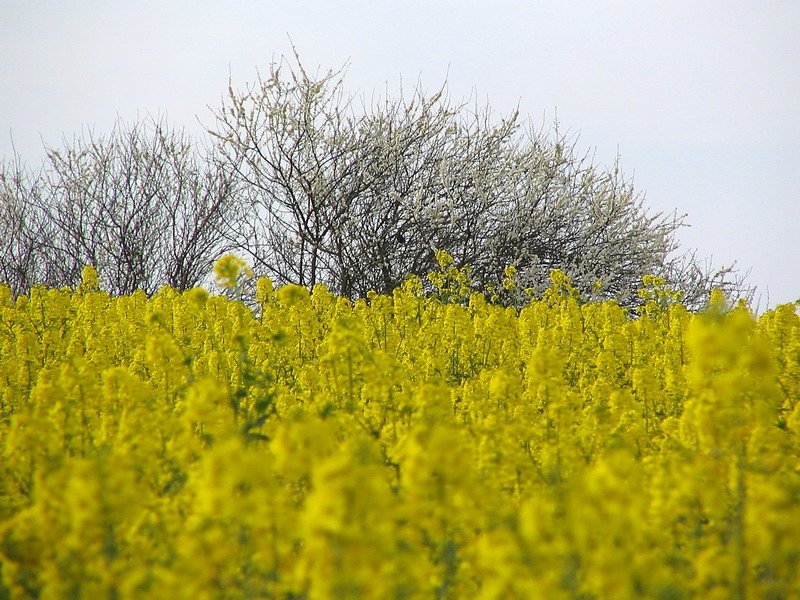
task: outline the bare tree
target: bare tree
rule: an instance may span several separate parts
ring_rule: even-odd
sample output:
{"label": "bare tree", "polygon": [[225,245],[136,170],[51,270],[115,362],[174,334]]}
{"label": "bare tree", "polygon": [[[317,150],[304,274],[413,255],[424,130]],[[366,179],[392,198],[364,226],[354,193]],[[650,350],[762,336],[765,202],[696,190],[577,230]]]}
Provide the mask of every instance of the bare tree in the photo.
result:
{"label": "bare tree", "polygon": [[209,272],[214,259],[223,249],[219,232],[233,204],[235,191],[233,179],[215,166],[219,161],[201,158],[186,132],[168,128],[163,122],[152,119],[128,125],[119,120],[108,137],[99,136],[90,131],[61,149],[48,149],[48,165],[37,206],[50,217],[54,233],[44,244],[53,256],[59,257],[60,279],[69,286],[78,283],[82,266],[90,264],[96,267],[107,290],[113,293],[129,293],[138,289],[151,293],[165,283],[182,290],[197,285]]}
{"label": "bare tree", "polygon": [[57,285],[61,283],[58,272],[45,244],[54,237],[54,229],[47,213],[42,210],[42,198],[41,173],[34,173],[25,168],[19,155],[15,154],[11,159],[0,164],[0,281],[8,285],[15,296],[26,292],[35,284]]}
{"label": "bare tree", "polygon": [[488,108],[452,102],[443,88],[429,96],[419,85],[409,97],[385,98],[359,106],[343,90],[343,70],[310,76],[295,53],[294,62],[283,59],[271,65],[270,75],[240,93],[229,86],[229,99],[216,113],[216,129],[210,132],[219,142],[220,154],[241,185],[246,198],[227,238],[262,271],[281,282],[321,283],[346,296],[362,296],[370,289],[389,292],[409,274],[423,275],[435,266],[432,248],[447,249],[461,265],[470,265],[478,290],[498,281],[505,266],[516,265],[521,283],[541,291],[552,268],[565,270],[579,289],[587,293],[602,281],[604,294],[632,307],[644,273],[661,275],[692,299],[703,297],[712,285],[721,285],[734,294],[746,291],[741,280],[732,280],[733,269],[703,270],[692,254],[678,254],[675,233],[684,220],[676,215],[648,214],[642,197],[622,174],[618,161],[609,169],[601,169],[575,151],[576,140],[560,132],[557,124],[548,130],[534,128],[519,119],[518,111],[497,122]]}

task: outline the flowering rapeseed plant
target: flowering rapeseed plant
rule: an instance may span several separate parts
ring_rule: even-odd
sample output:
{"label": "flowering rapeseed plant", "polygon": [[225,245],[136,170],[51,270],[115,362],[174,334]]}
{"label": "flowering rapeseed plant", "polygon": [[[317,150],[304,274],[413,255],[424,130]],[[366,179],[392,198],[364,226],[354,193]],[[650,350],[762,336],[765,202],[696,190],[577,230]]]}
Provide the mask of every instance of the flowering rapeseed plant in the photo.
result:
{"label": "flowering rapeseed plant", "polygon": [[213,274],[217,285],[224,289],[228,289],[236,287],[241,276],[253,276],[253,270],[244,259],[233,254],[225,254],[216,261],[213,268]]}
{"label": "flowering rapeseed plant", "polygon": [[[546,296],[518,310],[493,304],[469,288],[469,276],[440,253],[440,270],[428,280],[436,292],[427,298],[421,280],[409,280],[391,295],[372,294],[354,303],[318,287],[274,286],[265,278],[256,283],[256,314],[239,301],[194,290],[112,297],[99,289],[96,274],[88,269],[78,290],[37,288],[14,300],[6,287],[0,290],[0,598],[660,598],[796,598],[800,594],[800,320],[795,305],[785,305],[756,318],[743,306],[730,308],[716,295],[705,313],[692,314],[657,278],[645,280],[643,311],[634,319],[614,302],[580,302],[567,278],[556,271]],[[236,286],[245,263],[223,256],[214,271],[222,286]],[[515,272],[507,270],[501,291],[513,291]]]}

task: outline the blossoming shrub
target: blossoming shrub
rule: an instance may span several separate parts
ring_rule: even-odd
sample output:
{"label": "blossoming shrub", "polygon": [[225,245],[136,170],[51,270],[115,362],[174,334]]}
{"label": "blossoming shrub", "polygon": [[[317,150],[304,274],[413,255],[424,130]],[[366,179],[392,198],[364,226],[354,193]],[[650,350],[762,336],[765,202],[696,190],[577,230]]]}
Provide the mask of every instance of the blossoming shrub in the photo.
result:
{"label": "blossoming shrub", "polygon": [[704,313],[692,314],[651,279],[640,316],[633,318],[613,302],[581,304],[558,272],[548,294],[519,311],[494,305],[465,288],[427,298],[419,281],[353,303],[322,288],[257,286],[258,310],[199,289],[113,297],[100,291],[90,270],[78,290],[37,288],[13,301],[7,287],[0,289],[0,598],[613,598],[798,598],[800,590],[800,316],[789,304],[756,318],[742,305],[728,311],[717,295]]}

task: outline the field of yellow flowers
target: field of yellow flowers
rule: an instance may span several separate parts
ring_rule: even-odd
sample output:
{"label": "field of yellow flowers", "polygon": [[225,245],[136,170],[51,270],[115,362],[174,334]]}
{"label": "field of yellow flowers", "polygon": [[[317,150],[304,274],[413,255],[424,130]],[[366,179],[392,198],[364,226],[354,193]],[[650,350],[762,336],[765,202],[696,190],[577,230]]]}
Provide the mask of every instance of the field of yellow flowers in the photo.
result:
{"label": "field of yellow flowers", "polygon": [[505,308],[463,288],[450,268],[432,279],[439,294],[424,294],[421,281],[412,279],[392,294],[353,302],[316,289],[258,283],[255,307],[198,289],[112,297],[100,290],[90,268],[78,290],[34,288],[29,297],[12,298],[6,287],[0,293],[0,598],[175,599],[250,598],[493,598],[560,599],[799,598],[800,594],[800,316],[787,304],[756,318],[742,305],[729,310],[717,294],[704,313],[689,313],[652,277],[645,284],[641,313],[632,316],[613,302],[579,302],[565,277],[556,271],[547,295],[521,309]]}

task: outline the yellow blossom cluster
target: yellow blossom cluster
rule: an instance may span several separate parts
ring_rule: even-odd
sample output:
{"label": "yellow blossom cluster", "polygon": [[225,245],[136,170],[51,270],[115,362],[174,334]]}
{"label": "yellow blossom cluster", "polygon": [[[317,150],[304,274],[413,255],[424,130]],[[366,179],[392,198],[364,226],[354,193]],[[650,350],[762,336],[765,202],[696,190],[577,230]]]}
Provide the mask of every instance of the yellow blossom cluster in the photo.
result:
{"label": "yellow blossom cluster", "polygon": [[[439,281],[440,295],[425,294],[420,280],[410,280],[395,292],[352,302],[318,287],[274,286],[263,278],[256,286],[257,308],[197,289],[182,293],[165,287],[154,295],[108,296],[89,269],[77,290],[37,288],[16,300],[0,285],[0,598],[151,598],[410,599],[414,598],[563,599],[799,598],[800,589],[800,316],[787,304],[756,318],[744,305],[731,308],[716,294],[704,313],[689,313],[658,279],[647,280],[640,315],[630,315],[613,302],[581,302],[562,273],[554,272],[552,289],[520,310],[495,305],[460,283],[458,272]],[[241,265],[230,262],[218,277],[234,284]]]}

